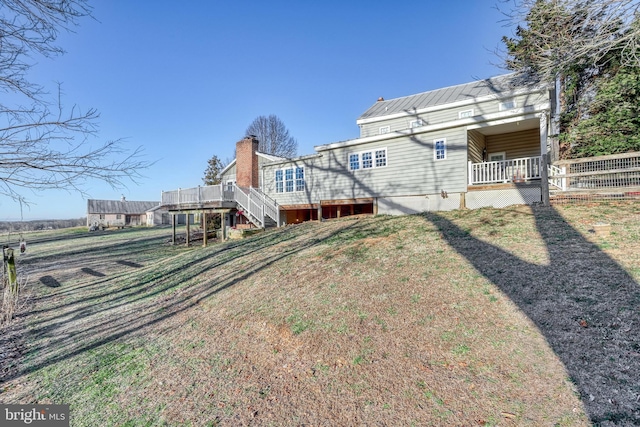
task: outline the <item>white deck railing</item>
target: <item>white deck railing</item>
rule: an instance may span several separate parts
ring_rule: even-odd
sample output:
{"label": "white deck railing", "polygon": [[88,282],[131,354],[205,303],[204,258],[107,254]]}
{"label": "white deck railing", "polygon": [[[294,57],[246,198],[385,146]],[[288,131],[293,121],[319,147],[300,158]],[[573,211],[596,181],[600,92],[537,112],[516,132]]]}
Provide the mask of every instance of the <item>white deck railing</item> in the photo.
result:
{"label": "white deck railing", "polygon": [[192,188],[169,191],[163,191],[161,197],[161,205],[174,205],[194,203],[200,203],[214,201],[233,201],[233,195],[226,191],[223,191],[222,185],[215,185],[211,186],[200,186]]}
{"label": "white deck railing", "polygon": [[260,227],[264,227],[265,221],[265,216],[271,217],[279,226],[279,208],[276,202],[258,189],[252,188],[241,188],[234,185],[225,185],[218,185],[199,187],[162,192],[161,201],[161,205],[175,205],[200,204],[208,202],[225,201],[236,202],[248,215],[249,219],[257,223]]}
{"label": "white deck railing", "polygon": [[520,182],[541,179],[541,174],[542,156],[531,157],[507,160],[476,163],[469,162],[468,169],[469,185],[480,184],[515,182]]}

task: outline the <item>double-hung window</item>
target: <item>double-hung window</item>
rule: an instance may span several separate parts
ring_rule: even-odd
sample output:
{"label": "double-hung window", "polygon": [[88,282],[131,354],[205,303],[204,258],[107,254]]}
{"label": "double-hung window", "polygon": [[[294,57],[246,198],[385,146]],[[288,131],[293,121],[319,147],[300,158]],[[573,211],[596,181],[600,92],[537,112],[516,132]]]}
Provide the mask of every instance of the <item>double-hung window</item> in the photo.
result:
{"label": "double-hung window", "polygon": [[283,170],[276,170],[275,173],[276,193],[280,193],[284,192],[283,179]]}
{"label": "double-hung window", "polygon": [[363,169],[369,169],[373,168],[372,152],[364,152],[361,154],[362,160],[362,165]]}
{"label": "double-hung window", "polygon": [[275,187],[276,193],[304,191],[305,187],[304,170],[303,166],[292,168],[280,169],[275,171]]}
{"label": "double-hung window", "polygon": [[369,150],[357,153],[350,153],[348,156],[349,170],[354,171],[362,169],[371,169],[387,166],[387,149],[385,148],[379,149]]}
{"label": "double-hung window", "polygon": [[293,192],[294,190],[294,180],[293,178],[294,174],[294,170],[292,169],[285,169],[285,191],[288,192]]}
{"label": "double-hung window", "polygon": [[304,174],[304,168],[300,167],[297,167],[295,171],[295,191],[304,191],[305,187]]}
{"label": "double-hung window", "polygon": [[386,149],[381,149],[383,150],[376,150],[375,153],[375,167],[381,167],[386,166]]}
{"label": "double-hung window", "polygon": [[360,168],[360,157],[359,153],[352,153],[354,154],[349,154],[349,169],[352,170],[359,170]]}
{"label": "double-hung window", "polygon": [[443,137],[443,139],[438,139],[434,140],[434,156],[435,160],[442,160],[446,159],[446,141]]}

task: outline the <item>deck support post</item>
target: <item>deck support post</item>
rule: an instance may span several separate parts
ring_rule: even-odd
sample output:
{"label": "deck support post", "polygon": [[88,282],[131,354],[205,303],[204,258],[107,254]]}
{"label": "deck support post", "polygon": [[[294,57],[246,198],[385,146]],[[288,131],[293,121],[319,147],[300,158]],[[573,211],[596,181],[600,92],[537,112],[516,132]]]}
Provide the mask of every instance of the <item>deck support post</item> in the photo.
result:
{"label": "deck support post", "polygon": [[207,213],[208,212],[203,210],[202,215],[202,223],[201,225],[203,229],[203,247],[206,247],[207,245],[208,232],[207,227],[207,217],[208,217]]}
{"label": "deck support post", "polygon": [[190,217],[188,211],[186,214],[186,246],[188,247],[190,244]]}
{"label": "deck support post", "polygon": [[226,227],[227,217],[228,213],[221,213],[221,229],[222,241],[226,241],[227,239],[227,234]]}
{"label": "deck support post", "polygon": [[172,213],[171,215],[172,229],[172,245],[175,245],[176,243],[176,215]]}

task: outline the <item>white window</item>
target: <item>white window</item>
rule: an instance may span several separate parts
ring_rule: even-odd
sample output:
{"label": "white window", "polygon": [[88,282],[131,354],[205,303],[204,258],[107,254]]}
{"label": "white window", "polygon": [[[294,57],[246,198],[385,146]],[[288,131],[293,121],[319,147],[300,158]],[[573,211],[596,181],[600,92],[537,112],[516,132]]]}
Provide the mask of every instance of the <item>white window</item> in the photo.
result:
{"label": "white window", "polygon": [[304,168],[300,167],[291,168],[276,170],[275,173],[275,181],[276,193],[304,191],[305,187],[304,172]]}
{"label": "white window", "polygon": [[390,132],[390,126],[379,127],[379,134],[385,134]]}
{"label": "white window", "polygon": [[297,167],[295,173],[296,177],[295,186],[295,191],[304,191],[305,187],[304,174],[304,168],[300,167]]}
{"label": "white window", "polygon": [[353,171],[361,169],[370,169],[384,167],[387,165],[387,151],[386,147],[381,149],[370,150],[357,153],[350,153],[348,156],[349,166],[349,170]]}
{"label": "white window", "polygon": [[442,138],[444,139],[438,139],[434,140],[434,156],[435,160],[442,160],[446,159],[446,139]]}
{"label": "white window", "polygon": [[460,111],[459,114],[459,119],[467,118],[475,116],[474,115],[474,111],[473,109],[469,109],[469,110]]}
{"label": "white window", "polygon": [[294,178],[293,180],[294,173],[293,169],[285,169],[285,191],[288,192],[293,192],[294,190]]}
{"label": "white window", "polygon": [[495,152],[497,153],[492,153],[488,154],[488,161],[502,161],[506,160],[506,153],[504,152]]}
{"label": "white window", "polygon": [[276,169],[275,174],[276,193],[281,193],[284,191],[283,182],[283,171],[281,170],[277,170]]}
{"label": "white window", "polygon": [[352,153],[354,154],[349,154],[349,169],[352,170],[356,170],[360,169],[360,157],[359,153]]}
{"label": "white window", "polygon": [[362,168],[365,169],[369,169],[373,167],[373,159],[372,152],[365,152],[361,154],[362,160]]}
{"label": "white window", "polygon": [[375,167],[381,167],[386,166],[386,149],[381,149],[383,150],[376,150],[375,153]]}
{"label": "white window", "polygon": [[410,121],[410,128],[415,128],[424,126],[423,125],[423,120],[421,119],[418,119]]}
{"label": "white window", "polygon": [[516,108],[516,104],[514,99],[508,99],[510,100],[505,100],[500,103],[499,110],[502,111],[510,110]]}

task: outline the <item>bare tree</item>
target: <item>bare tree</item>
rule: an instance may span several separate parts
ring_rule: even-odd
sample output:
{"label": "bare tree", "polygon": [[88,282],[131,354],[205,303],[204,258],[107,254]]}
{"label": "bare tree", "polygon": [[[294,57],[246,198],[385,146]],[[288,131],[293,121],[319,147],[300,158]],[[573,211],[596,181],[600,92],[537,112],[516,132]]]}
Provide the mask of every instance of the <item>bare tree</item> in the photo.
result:
{"label": "bare tree", "polygon": [[49,95],[40,85],[28,79],[28,72],[32,65],[29,61],[35,56],[53,57],[64,54],[64,50],[54,42],[61,31],[72,31],[80,19],[91,16],[91,9],[86,0],[3,0],[0,4],[0,92],[11,94],[12,106],[0,100],[0,194],[26,203],[23,193],[27,190],[65,189],[78,191],[84,194],[83,187],[87,180],[96,179],[104,181],[117,188],[124,186],[124,180],[136,181],[140,176],[140,170],[150,165],[140,159],[141,149],[128,150],[122,146],[123,140],[110,141],[92,144],[93,140],[97,135],[97,120],[99,115],[95,108],[82,112],[75,107],[65,111],[60,98],[61,90],[58,85],[58,96],[53,99],[47,99]]}
{"label": "bare tree", "polygon": [[296,156],[298,142],[290,135],[288,130],[282,121],[278,116],[272,114],[268,116],[259,116],[250,124],[246,131],[246,135],[255,135],[259,141],[259,151],[267,154],[271,154],[277,156],[290,158]]}
{"label": "bare tree", "polygon": [[[613,52],[617,55],[620,63],[624,66],[640,66],[640,26],[632,25],[640,10],[640,0],[502,0],[502,3],[510,5],[510,9],[503,10],[509,24],[516,25],[516,39],[504,38],[506,45],[526,38],[532,42],[526,46],[529,63],[513,63],[512,51],[508,52],[505,62],[509,68],[530,72],[543,81],[554,82],[557,77],[576,64],[587,66],[597,66]],[[545,11],[536,15],[538,25],[523,25],[523,23],[532,23],[532,14],[536,11]]]}

